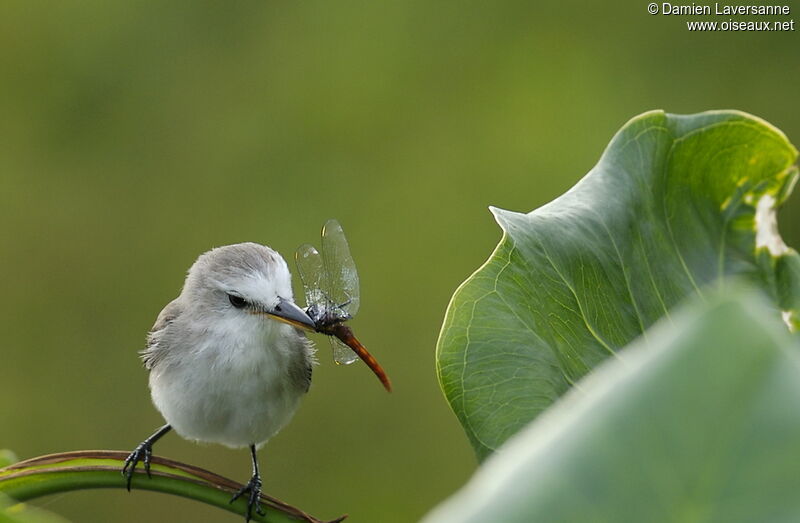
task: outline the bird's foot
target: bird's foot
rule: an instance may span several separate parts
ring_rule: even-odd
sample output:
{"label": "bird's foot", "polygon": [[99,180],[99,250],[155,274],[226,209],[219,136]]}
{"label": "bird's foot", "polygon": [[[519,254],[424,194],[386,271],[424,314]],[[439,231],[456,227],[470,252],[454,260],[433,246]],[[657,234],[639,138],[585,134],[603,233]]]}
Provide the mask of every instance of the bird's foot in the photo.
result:
{"label": "bird's foot", "polygon": [[237,491],[235,495],[231,498],[230,503],[232,503],[246,493],[249,493],[246,514],[245,513],[246,522],[249,522],[252,516],[252,512],[255,507],[256,514],[265,515],[260,503],[261,490],[262,484],[260,476],[257,472],[251,478],[246,485]]}
{"label": "bird's foot", "polygon": [[131,487],[131,482],[134,471],[138,463],[142,460],[145,471],[150,478],[151,476],[150,468],[152,453],[152,442],[148,439],[139,444],[127,457],[122,472],[123,476],[126,478],[127,486],[127,490],[130,491]]}

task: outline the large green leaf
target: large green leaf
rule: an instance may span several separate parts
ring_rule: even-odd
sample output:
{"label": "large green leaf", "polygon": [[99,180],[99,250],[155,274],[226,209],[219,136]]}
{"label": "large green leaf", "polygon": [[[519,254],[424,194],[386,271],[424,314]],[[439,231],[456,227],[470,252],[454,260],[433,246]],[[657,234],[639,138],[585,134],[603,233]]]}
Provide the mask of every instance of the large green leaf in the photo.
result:
{"label": "large green leaf", "polygon": [[609,522],[800,522],[800,408],[800,348],[761,300],[748,295],[726,299],[712,295],[708,304],[697,303],[676,315],[673,324],[666,320],[648,332],[649,344],[643,340],[600,367],[539,418],[514,437],[480,468],[467,486],[428,516],[424,523]]}
{"label": "large green leaf", "polygon": [[598,163],[576,186],[556,200],[528,214],[491,209],[505,234],[490,259],[457,290],[449,306],[437,347],[437,368],[442,388],[481,460],[537,415],[594,366],[638,336],[686,296],[703,293],[704,286],[719,277],[738,276],[750,280],[772,296],[787,324],[800,325],[800,263],[796,252],[786,247],[777,232],[775,209],[786,199],[797,176],[796,150],[779,130],[750,115],[729,111],[680,116],[653,111],[632,119],[617,133]]}

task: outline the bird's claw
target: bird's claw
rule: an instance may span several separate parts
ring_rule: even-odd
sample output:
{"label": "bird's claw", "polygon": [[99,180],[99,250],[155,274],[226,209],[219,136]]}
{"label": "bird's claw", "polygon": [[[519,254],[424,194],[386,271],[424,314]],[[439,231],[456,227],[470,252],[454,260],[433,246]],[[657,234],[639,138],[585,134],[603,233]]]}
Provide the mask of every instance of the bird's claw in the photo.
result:
{"label": "bird's claw", "polygon": [[123,476],[126,478],[127,491],[131,491],[131,483],[134,471],[139,461],[143,461],[144,468],[147,475],[151,477],[150,467],[152,455],[152,443],[148,441],[144,441],[137,446],[128,456],[125,461],[122,471]]}
{"label": "bird's claw", "polygon": [[252,516],[252,511],[254,507],[257,514],[262,516],[266,514],[261,506],[260,501],[262,483],[259,475],[255,473],[248,482],[248,483],[238,490],[231,499],[230,502],[231,504],[244,494],[249,492],[246,514],[245,513],[246,522],[249,522]]}

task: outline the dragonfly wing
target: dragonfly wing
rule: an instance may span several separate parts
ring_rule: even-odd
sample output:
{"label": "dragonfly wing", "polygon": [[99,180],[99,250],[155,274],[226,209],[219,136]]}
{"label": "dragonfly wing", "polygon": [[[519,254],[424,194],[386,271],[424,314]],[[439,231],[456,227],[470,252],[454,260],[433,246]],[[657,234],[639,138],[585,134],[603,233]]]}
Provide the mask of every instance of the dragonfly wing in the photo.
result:
{"label": "dragonfly wing", "polygon": [[358,355],[344,343],[334,336],[330,336],[329,338],[333,352],[333,357],[335,362],[340,365],[348,365],[359,359]]}
{"label": "dragonfly wing", "polygon": [[[324,263],[322,257],[315,247],[309,244],[304,244],[299,247],[295,254],[295,260],[299,275],[303,284],[304,291],[307,309],[317,312],[317,316],[329,307],[329,303],[325,291],[329,285],[328,279]],[[317,320],[313,315],[312,319]]]}
{"label": "dragonfly wing", "polygon": [[341,226],[337,220],[332,219],[327,221],[322,231],[322,240],[323,261],[326,274],[329,280],[326,289],[330,300],[350,316],[355,316],[360,305],[359,279],[354,260],[351,255],[348,243]]}

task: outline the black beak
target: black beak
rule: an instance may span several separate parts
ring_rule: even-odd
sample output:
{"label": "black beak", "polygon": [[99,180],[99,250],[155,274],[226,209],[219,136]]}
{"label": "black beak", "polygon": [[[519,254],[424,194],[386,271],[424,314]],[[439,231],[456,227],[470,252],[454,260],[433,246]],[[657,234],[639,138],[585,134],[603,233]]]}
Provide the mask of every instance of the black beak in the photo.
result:
{"label": "black beak", "polygon": [[264,311],[265,314],[273,319],[304,329],[314,331],[316,330],[316,325],[312,319],[308,316],[304,310],[291,301],[279,298],[279,302],[272,310]]}

